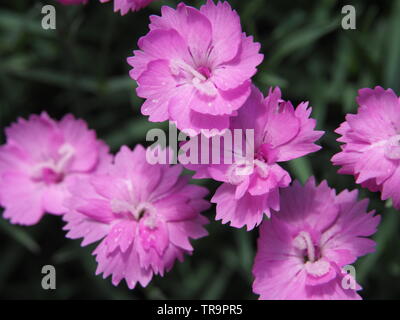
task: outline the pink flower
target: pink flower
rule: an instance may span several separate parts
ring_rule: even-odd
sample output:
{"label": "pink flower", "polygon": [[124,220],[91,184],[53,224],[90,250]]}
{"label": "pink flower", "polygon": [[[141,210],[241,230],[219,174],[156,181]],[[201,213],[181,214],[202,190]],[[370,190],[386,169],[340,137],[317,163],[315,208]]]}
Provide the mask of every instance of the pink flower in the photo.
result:
{"label": "pink flower", "polygon": [[151,16],[150,32],[139,40],[138,45],[141,50],[134,51],[134,56],[127,59],[132,68],[130,75],[138,83],[137,94],[146,99],[141,110],[144,115],[148,115],[151,122],[160,122],[168,120],[176,122],[179,130],[192,129],[197,133],[202,129],[214,129],[222,130],[228,128],[230,117],[235,116],[238,109],[243,105],[250,93],[250,79],[257,72],[256,68],[262,61],[263,55],[259,54],[260,45],[244,34],[241,29],[240,18],[227,2],[215,4],[210,0],[198,10],[182,3],[175,10],[167,6],[162,6],[162,16]]}
{"label": "pink flower", "polygon": [[400,100],[391,89],[385,90],[379,86],[374,89],[361,89],[357,98],[359,106],[357,114],[347,114],[346,119],[336,131],[338,134],[343,135],[337,140],[344,143],[341,147],[341,152],[337,153],[332,159],[333,164],[342,166],[338,173],[355,175],[356,182],[373,191],[381,191],[382,200],[392,198],[394,207],[400,210],[400,191],[399,187],[400,181]]}
{"label": "pink flower", "polygon": [[208,220],[199,213],[208,208],[210,204],[202,198],[208,193],[205,188],[188,184],[188,176],[180,176],[183,167],[147,163],[145,149],[139,145],[132,151],[123,146],[116,156],[114,164],[110,165],[106,174],[91,176],[81,180],[71,189],[72,196],[68,203],[71,211],[63,216],[68,223],[65,228],[68,232],[67,237],[74,239],[83,238],[82,246],[102,240],[94,252],[98,265],[96,274],[103,273],[104,279],[112,273],[112,284],[117,285],[124,278],[129,288],[134,288],[138,282],[143,286],[147,285],[154,274],[163,274],[171,269],[176,259],[182,261],[185,253],[191,254],[193,250],[188,238],[197,239],[207,234],[203,226]]}
{"label": "pink flower", "polygon": [[375,242],[367,237],[375,233],[380,220],[380,216],[374,216],[374,212],[366,213],[368,200],[357,201],[358,191],[350,192],[346,190],[337,195],[333,189],[329,188],[325,181],[317,187],[312,177],[303,187],[296,181],[292,186],[281,191],[281,209],[268,220],[264,221],[260,228],[260,236],[258,240],[258,248],[253,269],[254,278],[253,291],[260,295],[260,299],[296,300],[315,299],[319,300],[326,299],[342,300],[347,299],[362,299],[357,293],[361,288],[344,266],[354,263],[358,257],[374,251]]}
{"label": "pink flower", "polygon": [[[145,7],[149,4],[155,0],[114,0],[114,12],[116,12],[120,11],[121,15],[125,15],[126,14],[130,11],[137,11]],[[109,0],[100,0],[103,3],[111,1]]]}
{"label": "pink flower", "polygon": [[58,122],[50,118],[45,112],[40,115],[31,115],[28,120],[20,119],[6,130],[7,144],[0,146],[0,195],[1,205],[5,208],[4,217],[16,224],[27,225],[32,225],[38,222],[45,212],[58,215],[67,211],[63,204],[64,200],[69,193],[67,187],[74,178],[86,175],[102,169],[106,162],[111,161],[111,157],[108,153],[108,147],[101,141],[97,140],[95,132],[88,129],[85,121],[76,119],[71,115],[67,115]]}
{"label": "pink flower", "polygon": [[89,1],[87,0],[56,0],[60,3],[64,5],[72,5],[81,4],[85,4]]}
{"label": "pink flower", "polygon": [[[186,165],[189,169],[197,171],[194,178],[211,178],[218,181],[224,182],[217,190],[211,201],[217,204],[216,213],[216,219],[225,223],[230,222],[231,226],[238,228],[246,226],[249,231],[260,224],[264,214],[270,217],[270,209],[279,211],[279,189],[287,187],[291,181],[290,175],[278,163],[288,161],[321,149],[314,143],[324,132],[314,130],[316,121],[310,118],[311,111],[307,102],[303,102],[295,109],[292,104],[281,99],[281,92],[279,88],[271,89],[266,99],[257,88],[253,86],[251,95],[238,113],[238,117],[232,118],[231,130],[233,138],[232,146],[224,144],[224,150],[220,153],[221,157],[220,164],[202,165]],[[242,141],[238,144],[234,133],[236,129],[241,129],[244,134],[237,139]],[[248,129],[252,129],[254,133],[254,143],[244,132]],[[233,164],[226,163],[225,156],[231,152],[230,159],[233,159]],[[244,149],[251,144],[253,149],[250,153]]]}

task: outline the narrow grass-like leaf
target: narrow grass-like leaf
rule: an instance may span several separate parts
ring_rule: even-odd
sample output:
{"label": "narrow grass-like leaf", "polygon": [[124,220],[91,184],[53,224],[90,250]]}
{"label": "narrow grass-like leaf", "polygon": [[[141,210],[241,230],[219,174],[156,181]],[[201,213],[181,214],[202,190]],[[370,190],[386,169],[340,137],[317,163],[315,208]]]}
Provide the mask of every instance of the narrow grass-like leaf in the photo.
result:
{"label": "narrow grass-like leaf", "polygon": [[40,251],[40,247],[34,239],[28,232],[24,230],[24,227],[15,226],[10,224],[6,221],[2,219],[0,219],[0,229],[4,231],[9,237],[13,238],[14,241],[16,241],[31,252],[33,253],[37,253]]}

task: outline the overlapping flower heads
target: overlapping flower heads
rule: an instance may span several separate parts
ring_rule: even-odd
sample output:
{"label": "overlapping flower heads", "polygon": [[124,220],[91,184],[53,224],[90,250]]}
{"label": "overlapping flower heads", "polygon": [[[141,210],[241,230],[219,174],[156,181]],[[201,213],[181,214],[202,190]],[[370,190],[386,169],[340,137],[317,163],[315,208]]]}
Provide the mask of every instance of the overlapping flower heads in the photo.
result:
{"label": "overlapping flower heads", "polygon": [[[243,106],[238,112],[238,116],[232,119],[230,127],[232,132],[238,129],[242,132],[246,130],[252,130],[251,141],[247,135],[232,136],[232,143],[224,143],[224,150],[220,153],[221,157],[219,164],[199,165],[187,165],[188,168],[196,171],[195,178],[211,178],[224,183],[217,190],[211,201],[216,203],[216,219],[225,223],[230,222],[231,226],[239,228],[246,226],[249,231],[261,223],[264,215],[270,216],[270,208],[278,212],[280,207],[279,190],[289,185],[291,181],[290,174],[277,163],[288,161],[316,151],[321,148],[313,143],[324,133],[314,130],[316,121],[310,118],[311,110],[306,102],[294,108],[292,104],[281,99],[281,92],[279,88],[271,89],[268,95],[265,99],[261,92],[253,85],[251,95]],[[227,153],[231,153],[231,158],[236,160],[231,164],[224,163]],[[253,144],[250,153],[246,152],[249,144]],[[242,141],[234,141],[238,138]]]}
{"label": "overlapping flower heads", "polygon": [[[344,268],[361,256],[374,251],[375,242],[367,238],[374,233],[381,218],[367,211],[368,200],[357,201],[357,191],[336,193],[324,182],[318,185],[312,177],[303,187],[296,181],[291,186],[291,176],[280,164],[301,157],[321,149],[315,143],[324,132],[315,130],[316,122],[306,101],[294,107],[291,102],[282,100],[280,88],[270,88],[266,99],[251,81],[263,59],[259,44],[243,32],[239,16],[228,3],[208,1],[199,9],[180,3],[176,9],[163,5],[160,16],[150,16],[150,31],[138,41],[138,48],[127,61],[133,68],[129,74],[137,83],[137,95],[145,99],[140,111],[152,122],[171,121],[192,137],[203,137],[209,145],[218,136],[231,143],[217,147],[221,153],[217,163],[184,163],[187,168],[195,171],[194,178],[210,178],[223,183],[210,200],[216,204],[216,219],[235,227],[250,230],[261,224],[253,272],[255,278],[252,290],[263,299],[360,299],[357,291],[361,288],[352,277],[350,287],[343,287]],[[82,246],[99,242],[94,254],[98,265],[96,274],[111,275],[114,286],[125,280],[131,290],[139,283],[145,287],[155,274],[163,276],[179,260],[193,251],[190,241],[208,235],[204,227],[208,221],[201,213],[209,208],[209,202],[204,199],[208,192],[205,188],[189,184],[188,176],[181,175],[183,165],[149,164],[147,150],[139,145],[132,150],[124,146],[114,157],[108,153],[108,148],[84,122],[68,115],[58,122],[44,113],[17,122],[6,129],[7,142],[0,148],[0,204],[5,208],[4,217],[17,224],[30,225],[37,223],[45,212],[64,216],[68,239],[83,239]],[[392,198],[395,207],[400,209],[400,196],[397,186],[400,176],[400,101],[393,91],[379,88],[362,89],[358,98],[359,110],[356,115],[349,115],[337,131],[341,135],[342,151],[333,157],[334,164],[342,166],[339,172],[354,175],[357,182],[373,191],[382,191],[382,199]],[[152,0],[114,0],[114,9],[123,15],[148,5]],[[64,4],[86,3],[86,0],[57,0]],[[159,153],[170,154],[169,149],[159,149]],[[203,144],[195,158],[202,157]],[[226,155],[235,161],[225,163]],[[236,136],[236,130],[246,134]]]}
{"label": "overlapping flower heads", "polygon": [[138,41],[139,50],[134,50],[134,56],[127,59],[132,68],[130,75],[138,84],[137,95],[146,99],[141,110],[143,114],[149,116],[149,121],[158,122],[169,120],[174,121],[180,130],[189,129],[198,133],[203,129],[212,129],[223,130],[229,128],[230,117],[237,115],[237,111],[244,103],[250,94],[251,77],[256,73],[256,67],[262,62],[263,56],[259,53],[260,45],[242,32],[239,15],[226,2],[215,4],[210,0],[198,10],[182,3],[175,9],[166,6],[162,7],[161,16],[151,16],[150,32]]}

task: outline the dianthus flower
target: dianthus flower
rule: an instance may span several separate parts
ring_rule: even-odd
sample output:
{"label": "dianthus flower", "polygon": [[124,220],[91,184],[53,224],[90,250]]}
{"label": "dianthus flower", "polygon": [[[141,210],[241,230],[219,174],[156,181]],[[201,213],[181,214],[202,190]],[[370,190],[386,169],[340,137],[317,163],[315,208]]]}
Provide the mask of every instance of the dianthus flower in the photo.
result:
{"label": "dianthus flower", "polygon": [[101,169],[106,163],[111,161],[111,157],[108,153],[108,147],[101,141],[96,139],[96,135],[94,131],[88,129],[87,124],[82,120],[75,119],[72,115],[67,115],[58,121],[52,119],[45,113],[38,115],[31,115],[28,120],[20,118],[5,131],[7,140],[5,145],[0,146],[0,203],[5,208],[4,217],[16,224],[27,225],[32,225],[38,222],[45,212],[58,215],[66,212],[63,202],[69,194],[68,185],[77,177],[90,174]]}
{"label": "dianthus flower", "polygon": [[171,269],[176,259],[182,261],[185,254],[191,254],[193,250],[189,238],[197,239],[207,234],[203,226],[208,220],[199,213],[208,208],[210,203],[202,198],[209,192],[205,188],[188,184],[188,176],[181,176],[182,167],[156,164],[151,166],[146,160],[146,150],[140,145],[132,151],[126,147],[122,147],[105,174],[95,175],[82,179],[71,189],[72,195],[68,203],[70,210],[63,218],[68,222],[65,229],[69,230],[67,237],[72,239],[83,238],[82,246],[101,240],[94,253],[98,266],[96,274],[103,274],[104,279],[112,274],[112,283],[117,286],[123,278],[130,289],[134,288],[138,282],[143,286],[147,285],[155,273],[163,276],[165,272]]}
{"label": "dianthus flower", "polygon": [[[324,132],[314,130],[316,121],[310,117],[311,111],[307,102],[300,103],[295,109],[289,101],[281,100],[281,92],[279,88],[271,89],[268,96],[264,99],[263,94],[253,85],[251,94],[245,104],[239,111],[237,117],[233,118],[230,129],[233,142],[227,144],[225,140],[220,154],[221,158],[218,164],[214,164],[210,160],[208,165],[202,164],[188,164],[187,168],[196,171],[194,178],[211,178],[224,183],[217,190],[211,201],[217,205],[216,212],[216,219],[225,223],[230,222],[231,226],[239,228],[246,226],[249,231],[261,223],[264,214],[270,217],[270,209],[279,210],[279,189],[287,187],[291,181],[290,174],[278,164],[294,159],[321,149],[314,143]],[[234,132],[239,129],[242,134],[237,138]],[[249,137],[246,130],[250,130],[254,133]],[[226,159],[233,159],[231,163],[227,163]],[[214,137],[210,139],[210,144],[213,144]],[[231,157],[226,157],[227,153],[231,153]],[[200,147],[200,154],[204,151]],[[252,150],[248,150],[249,145]]]}
{"label": "dianthus flower", "polygon": [[355,190],[350,192],[346,190],[337,195],[333,189],[329,188],[325,181],[317,187],[312,177],[303,187],[297,180],[291,187],[281,190],[281,209],[261,224],[257,252],[253,269],[254,278],[253,291],[260,295],[260,299],[277,300],[305,300],[312,299],[323,300],[327,299],[336,300],[361,299],[357,292],[360,288],[350,271],[349,265],[355,262],[357,258],[375,250],[375,242],[367,237],[375,233],[380,220],[380,216],[374,216],[374,211],[367,213],[368,200],[357,201],[358,192]]}
{"label": "dianthus flower", "polygon": [[337,140],[344,143],[341,147],[341,152],[337,153],[332,159],[333,164],[341,167],[338,173],[354,175],[357,183],[358,183],[374,192],[378,191],[382,192],[381,196],[383,201],[392,198],[394,207],[400,210],[400,100],[391,89],[385,90],[379,86],[372,89],[367,88],[360,90],[357,99],[359,107],[357,114],[347,114],[346,119],[336,131],[341,137]]}
{"label": "dianthus flower", "polygon": [[263,55],[259,54],[260,45],[242,32],[239,15],[230,7],[228,2],[215,3],[210,0],[198,10],[182,3],[175,10],[167,6],[162,6],[162,16],[151,16],[150,32],[138,41],[139,50],[134,50],[134,56],[127,59],[132,68],[130,75],[138,83],[137,94],[146,99],[141,109],[143,115],[148,115],[151,122],[174,121],[180,130],[190,129],[197,133],[202,129],[216,129],[221,131],[229,127],[229,120],[244,103],[250,93],[250,79],[257,72],[256,68],[262,61]]}

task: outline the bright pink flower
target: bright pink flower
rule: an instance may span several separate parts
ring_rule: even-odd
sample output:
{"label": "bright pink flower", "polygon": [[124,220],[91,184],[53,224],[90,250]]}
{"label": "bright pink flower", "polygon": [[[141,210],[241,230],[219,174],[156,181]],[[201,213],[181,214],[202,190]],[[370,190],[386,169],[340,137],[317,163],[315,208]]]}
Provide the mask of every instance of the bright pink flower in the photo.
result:
{"label": "bright pink flower", "polygon": [[179,129],[192,129],[197,133],[202,129],[214,129],[222,130],[229,127],[229,120],[243,104],[250,93],[250,79],[256,72],[256,68],[262,61],[263,55],[259,54],[260,45],[244,34],[241,29],[240,18],[227,2],[215,4],[210,0],[198,10],[182,3],[175,10],[167,6],[162,6],[162,16],[151,16],[150,32],[139,40],[138,45],[141,50],[134,51],[134,56],[127,59],[132,68],[130,75],[138,83],[137,94],[146,99],[141,110],[144,115],[148,115],[151,122],[161,122],[167,120],[175,121]]}
{"label": "bright pink flower", "polygon": [[124,278],[129,288],[134,288],[138,282],[143,286],[147,285],[155,273],[163,276],[164,272],[171,269],[176,259],[182,261],[185,253],[191,254],[193,249],[188,238],[197,239],[207,234],[203,226],[208,220],[199,213],[209,207],[209,203],[202,198],[209,192],[204,188],[188,184],[188,176],[181,176],[182,166],[152,165],[147,162],[145,149],[139,145],[132,151],[123,146],[116,156],[114,164],[109,166],[106,174],[91,176],[80,181],[71,189],[72,196],[68,203],[71,211],[63,216],[68,223],[64,229],[70,230],[66,236],[73,239],[84,238],[82,245],[86,245],[97,241],[102,240],[94,252],[98,265],[96,274],[103,273],[104,279],[112,274],[112,284],[117,285]]}
{"label": "bright pink flower", "polygon": [[58,122],[50,118],[45,112],[40,115],[31,115],[28,120],[20,118],[17,123],[12,124],[6,131],[7,144],[0,146],[0,193],[1,205],[5,207],[4,216],[13,223],[24,225],[32,225],[38,222],[45,212],[53,214],[62,214],[67,210],[62,203],[68,194],[67,186],[77,177],[87,175],[101,169],[106,163],[111,161],[111,157],[108,153],[108,147],[101,141],[97,140],[95,132],[88,129],[85,121],[75,119],[72,115],[68,115]]}
{"label": "bright pink flower", "polygon": [[281,209],[268,220],[264,221],[260,228],[260,236],[258,240],[258,248],[253,269],[254,276],[253,291],[260,295],[260,299],[295,300],[315,299],[319,300],[332,299],[336,300],[353,299],[362,299],[357,293],[361,288],[345,267],[355,262],[357,258],[375,250],[375,242],[367,237],[375,233],[380,220],[380,216],[374,216],[374,211],[367,213],[368,200],[357,201],[358,191],[350,192],[346,190],[337,195],[333,189],[329,188],[325,181],[316,187],[313,177],[303,187],[296,181],[292,186],[281,191]]}
{"label": "bright pink flower", "polygon": [[374,89],[361,89],[357,98],[359,106],[357,114],[347,114],[346,119],[336,131],[338,134],[343,135],[337,140],[344,143],[341,147],[342,150],[332,158],[332,162],[336,165],[342,166],[338,173],[355,175],[356,182],[373,191],[382,191],[382,200],[393,198],[393,205],[400,210],[400,100],[391,89],[385,90],[379,86]]}
{"label": "bright pink flower", "polygon": [[[281,93],[279,88],[271,89],[266,99],[254,85],[251,94],[245,104],[239,111],[237,117],[232,118],[231,129],[233,140],[231,149],[230,144],[223,144],[224,150],[220,152],[221,157],[220,164],[200,165],[186,165],[189,169],[197,171],[194,178],[211,178],[218,181],[224,182],[217,190],[211,201],[217,204],[216,213],[216,219],[225,223],[230,222],[231,226],[238,228],[246,226],[249,231],[261,223],[264,213],[270,217],[270,209],[279,210],[279,189],[286,187],[291,183],[290,175],[278,163],[288,161],[316,151],[321,148],[313,143],[324,133],[314,130],[316,121],[310,118],[311,111],[307,102],[303,102],[295,109],[292,104],[281,99]],[[236,144],[234,129],[241,129],[244,134],[239,137],[242,143]],[[245,133],[246,129],[254,129],[254,144]],[[224,157],[230,153],[234,164],[227,164]],[[246,146],[253,144],[253,149],[250,153],[246,151]]]}
{"label": "bright pink flower", "polygon": [[[145,7],[149,4],[155,0],[114,0],[114,12],[116,12],[120,11],[121,15],[125,15],[126,14],[130,11],[137,11]],[[112,0],[101,0],[99,1],[103,3],[111,1]]]}
{"label": "bright pink flower", "polygon": [[60,3],[66,5],[72,5],[81,4],[85,4],[89,1],[87,0],[56,0]]}

